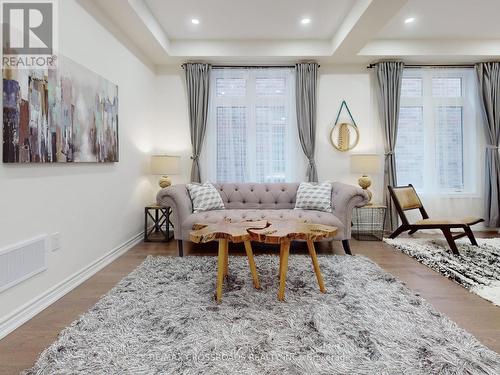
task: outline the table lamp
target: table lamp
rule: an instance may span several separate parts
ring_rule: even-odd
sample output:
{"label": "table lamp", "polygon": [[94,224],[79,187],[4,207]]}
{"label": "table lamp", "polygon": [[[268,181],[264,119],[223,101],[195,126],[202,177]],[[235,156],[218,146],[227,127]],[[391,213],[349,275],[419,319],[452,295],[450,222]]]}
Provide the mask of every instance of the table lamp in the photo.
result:
{"label": "table lamp", "polygon": [[167,175],[174,175],[180,173],[180,156],[158,155],[151,155],[151,174],[156,175],[160,175],[159,185],[162,189],[171,185],[171,178]]}
{"label": "table lamp", "polygon": [[368,205],[371,204],[373,193],[367,188],[370,187],[372,182],[368,174],[380,173],[381,169],[381,162],[380,155],[376,154],[351,154],[351,171],[354,173],[360,173],[363,175],[358,179],[358,183],[361,188],[366,191],[369,197]]}

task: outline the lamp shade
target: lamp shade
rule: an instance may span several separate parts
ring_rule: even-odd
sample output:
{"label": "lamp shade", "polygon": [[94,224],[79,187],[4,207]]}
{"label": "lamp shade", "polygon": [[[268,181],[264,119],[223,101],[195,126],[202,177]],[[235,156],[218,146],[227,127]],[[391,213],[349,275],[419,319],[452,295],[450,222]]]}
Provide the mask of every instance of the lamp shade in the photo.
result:
{"label": "lamp shade", "polygon": [[151,174],[156,175],[172,175],[180,173],[180,156],[158,155],[151,155]]}
{"label": "lamp shade", "polygon": [[354,173],[380,173],[381,169],[381,159],[379,154],[352,154],[351,157],[351,171]]}

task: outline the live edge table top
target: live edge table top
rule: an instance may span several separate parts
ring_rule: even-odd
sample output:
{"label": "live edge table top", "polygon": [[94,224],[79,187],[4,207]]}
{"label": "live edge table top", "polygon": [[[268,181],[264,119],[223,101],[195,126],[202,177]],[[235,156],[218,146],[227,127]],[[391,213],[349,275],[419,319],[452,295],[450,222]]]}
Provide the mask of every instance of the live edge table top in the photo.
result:
{"label": "live edge table top", "polygon": [[224,239],[234,243],[239,243],[251,240],[249,230],[252,229],[261,229],[265,228],[270,224],[265,220],[261,220],[259,221],[248,221],[234,222],[224,221],[217,223],[209,223],[205,224],[201,223],[194,224],[193,229],[190,233],[190,241],[197,243],[204,243],[212,241]]}
{"label": "live edge table top", "polygon": [[231,242],[238,243],[236,242],[252,241],[271,244],[279,244],[283,241],[300,240],[316,242],[317,241],[334,237],[337,232],[337,228],[331,226],[319,224],[294,221],[275,221],[269,222],[264,219],[259,221],[225,222],[205,224],[201,223],[194,225],[193,230],[190,234],[190,241],[197,243],[203,243],[221,239],[226,239]]}
{"label": "live edge table top", "polygon": [[257,228],[249,228],[248,230],[252,241],[271,244],[279,244],[284,241],[301,240],[314,242],[334,237],[337,232],[337,228],[331,226],[320,224],[295,221],[272,221],[269,226],[261,229]]}

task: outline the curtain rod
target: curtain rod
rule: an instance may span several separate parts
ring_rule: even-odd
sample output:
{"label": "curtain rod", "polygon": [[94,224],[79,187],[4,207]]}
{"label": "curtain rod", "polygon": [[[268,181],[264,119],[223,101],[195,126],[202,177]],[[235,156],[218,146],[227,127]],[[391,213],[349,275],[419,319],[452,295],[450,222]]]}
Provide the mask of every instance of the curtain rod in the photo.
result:
{"label": "curtain rod", "polygon": [[[404,68],[420,68],[431,67],[450,68],[473,68],[476,66],[473,64],[406,64],[405,63]],[[377,64],[378,63],[372,63],[367,66],[368,69],[374,68]]]}
{"label": "curtain rod", "polygon": [[[235,68],[239,69],[254,68],[295,68],[295,65],[212,65],[212,69],[220,69]],[[182,64],[181,67],[184,68],[185,64]],[[320,65],[318,65],[319,69]]]}
{"label": "curtain rod", "polygon": [[295,68],[295,65],[212,65],[213,70],[214,69],[218,69],[237,68],[241,69],[250,68]]}

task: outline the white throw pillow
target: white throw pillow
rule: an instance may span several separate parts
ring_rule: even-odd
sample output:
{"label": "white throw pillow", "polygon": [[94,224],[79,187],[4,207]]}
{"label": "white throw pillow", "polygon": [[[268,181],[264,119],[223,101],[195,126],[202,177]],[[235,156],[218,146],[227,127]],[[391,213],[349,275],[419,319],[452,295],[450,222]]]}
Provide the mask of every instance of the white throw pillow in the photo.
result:
{"label": "white throw pillow", "polygon": [[315,184],[306,182],[302,182],[299,186],[296,197],[295,209],[318,210],[328,212],[332,212],[331,196],[332,192],[332,187],[331,183],[327,182],[319,184]]}
{"label": "white throw pillow", "polygon": [[225,209],[224,204],[220,195],[216,188],[215,188],[211,183],[207,182],[202,185],[198,184],[186,184],[192,203],[193,207],[193,213],[196,213],[205,211],[221,209]]}

